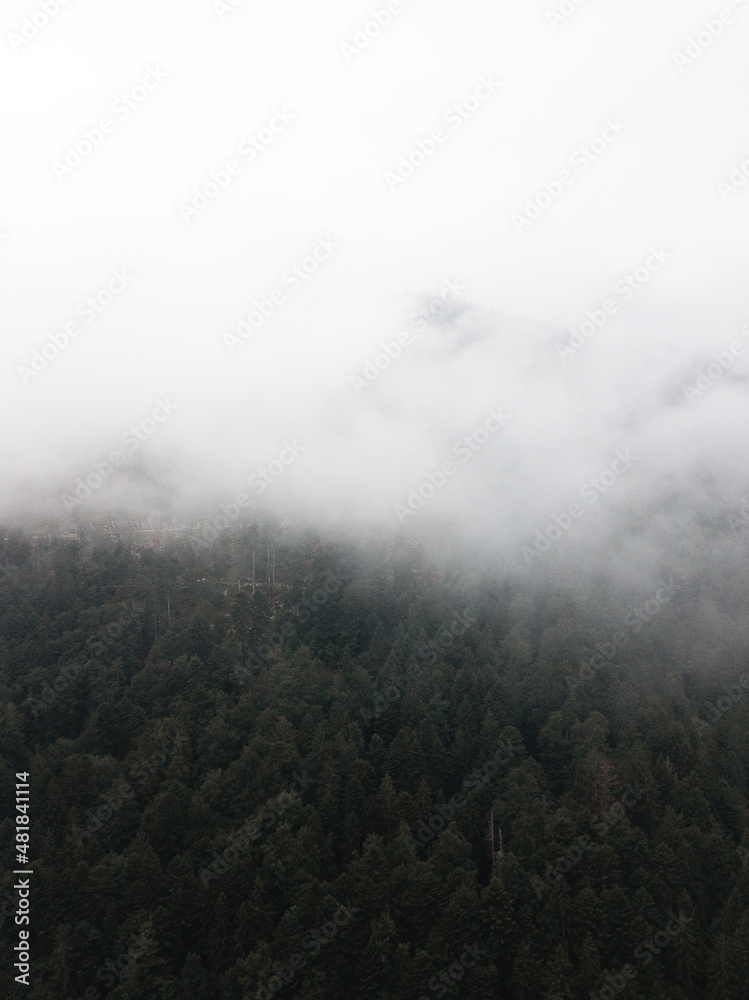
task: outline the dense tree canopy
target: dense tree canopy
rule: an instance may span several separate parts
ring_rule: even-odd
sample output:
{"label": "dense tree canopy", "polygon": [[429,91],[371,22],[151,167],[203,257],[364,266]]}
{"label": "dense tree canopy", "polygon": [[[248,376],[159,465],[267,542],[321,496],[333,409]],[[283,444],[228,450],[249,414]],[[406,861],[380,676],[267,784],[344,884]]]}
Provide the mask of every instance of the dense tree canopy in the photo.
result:
{"label": "dense tree canopy", "polygon": [[[636,628],[603,589],[580,601],[569,588],[542,586],[526,591],[457,557],[434,565],[417,544],[382,539],[363,547],[294,535],[274,524],[227,532],[205,551],[183,539],[148,543],[89,529],[77,538],[36,537],[0,530],[0,782],[2,973],[9,995],[37,999],[237,1000],[275,996],[313,1000],[418,1000],[423,997],[524,1000],[624,996],[636,1000],[740,1000],[749,994],[749,663],[730,643],[686,641],[683,624],[693,618],[697,586],[684,586]],[[31,775],[32,985],[14,985],[14,783],[19,770]]]}

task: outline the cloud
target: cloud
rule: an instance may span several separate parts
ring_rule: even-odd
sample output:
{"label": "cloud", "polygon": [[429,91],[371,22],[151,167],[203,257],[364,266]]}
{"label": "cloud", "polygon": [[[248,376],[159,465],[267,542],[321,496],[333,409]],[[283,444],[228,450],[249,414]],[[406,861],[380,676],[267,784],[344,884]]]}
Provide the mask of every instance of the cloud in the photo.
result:
{"label": "cloud", "polygon": [[[22,97],[1,113],[7,151],[0,265],[3,271],[0,417],[4,424],[2,517],[35,510],[70,516],[63,501],[165,397],[179,407],[79,508],[153,511],[166,518],[213,511],[294,440],[304,449],[257,501],[299,516],[416,531],[438,522],[488,546],[521,571],[522,549],[581,498],[586,483],[608,470],[620,449],[630,448],[638,461],[579,515],[546,556],[619,566],[622,573],[654,572],[676,543],[736,551],[736,532],[725,534],[726,515],[747,491],[747,359],[742,351],[714,377],[704,373],[742,337],[749,311],[744,294],[747,195],[739,183],[729,198],[724,187],[745,158],[748,140],[740,100],[747,72],[742,55],[749,14],[736,2],[735,18],[687,69],[676,65],[703,13],[672,0],[655,10],[642,0],[621,9],[590,1],[561,23],[547,15],[561,5],[539,3],[508,11],[478,0],[463,6],[402,2],[390,20],[333,0],[314,10],[298,1],[279,11],[257,0],[221,12],[207,0],[119,3],[103,8],[72,2],[2,63],[0,82]],[[401,522],[394,511],[449,461],[457,471]],[[499,407],[511,417],[465,460],[456,451]],[[81,162],[63,177],[54,166],[71,146]],[[120,295],[106,292],[117,273],[133,275]],[[188,222],[180,207],[199,198],[201,209]],[[700,395],[686,398],[703,370]],[[23,19],[6,15],[6,34]],[[387,179],[401,164],[403,184]],[[357,37],[357,55],[340,48]]]}

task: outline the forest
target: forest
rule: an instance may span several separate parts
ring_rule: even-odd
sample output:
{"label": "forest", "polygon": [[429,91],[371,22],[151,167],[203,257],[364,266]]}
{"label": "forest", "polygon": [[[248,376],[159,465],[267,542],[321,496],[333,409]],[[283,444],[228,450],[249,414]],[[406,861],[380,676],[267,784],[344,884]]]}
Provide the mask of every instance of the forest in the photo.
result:
{"label": "forest", "polygon": [[[69,536],[0,527],[0,960],[5,996],[33,1000],[420,1000],[442,997],[452,1000],[746,1000],[749,995],[749,658],[741,641],[704,618],[726,586],[718,570],[659,580],[637,598],[606,583],[520,579],[456,549],[434,549],[404,534],[345,540],[269,521],[233,527],[207,545],[179,533],[143,535],[92,524]],[[30,976],[18,976],[19,911],[28,913]],[[28,867],[28,905],[21,910],[17,869]],[[20,774],[31,789],[27,808],[15,806]]]}

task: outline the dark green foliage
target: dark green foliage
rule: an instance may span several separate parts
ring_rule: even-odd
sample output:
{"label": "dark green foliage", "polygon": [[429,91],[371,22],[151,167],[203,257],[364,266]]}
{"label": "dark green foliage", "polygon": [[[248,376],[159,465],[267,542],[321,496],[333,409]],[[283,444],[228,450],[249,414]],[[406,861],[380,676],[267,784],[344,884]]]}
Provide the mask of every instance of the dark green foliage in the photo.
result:
{"label": "dark green foliage", "polygon": [[[101,999],[228,1000],[272,996],[333,1000],[417,1000],[424,997],[568,1000],[602,994],[631,970],[623,996],[636,1000],[744,998],[749,980],[749,701],[736,686],[747,661],[723,647],[701,650],[711,669],[700,671],[674,648],[679,624],[694,614],[685,595],[586,680],[579,668],[615,630],[611,596],[596,590],[584,606],[552,587],[533,594],[456,564],[434,568],[417,546],[373,542],[366,552],[308,537],[295,540],[273,525],[230,531],[200,556],[178,541],[163,549],[84,531],[76,541],[0,532],[0,843],[12,842],[14,772],[29,769],[32,788],[33,935],[32,986],[14,988],[11,954],[18,933],[9,914],[1,922],[3,995],[39,1000]],[[7,849],[0,878],[0,900],[14,883]],[[725,702],[723,684],[740,694]]]}

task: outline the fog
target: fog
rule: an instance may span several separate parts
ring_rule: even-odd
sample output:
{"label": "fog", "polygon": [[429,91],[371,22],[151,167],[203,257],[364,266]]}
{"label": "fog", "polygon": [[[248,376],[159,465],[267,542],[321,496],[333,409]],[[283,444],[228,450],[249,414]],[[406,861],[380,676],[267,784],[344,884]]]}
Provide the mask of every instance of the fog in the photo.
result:
{"label": "fog", "polygon": [[0,516],[8,523],[52,517],[63,526],[107,511],[162,523],[208,523],[243,493],[254,501],[244,509],[330,526],[421,534],[448,532],[491,554],[513,572],[545,575],[549,567],[602,568],[641,586],[669,570],[717,564],[730,575],[742,572],[749,510],[747,233],[749,141],[745,110],[749,3],[739,0],[723,8],[692,2],[532,0],[511,5],[406,1],[373,5],[240,2],[120,0],[37,4],[13,1],[3,11],[6,52],[0,76],[8,100],[0,114],[5,145],[0,251],[2,482]]}

